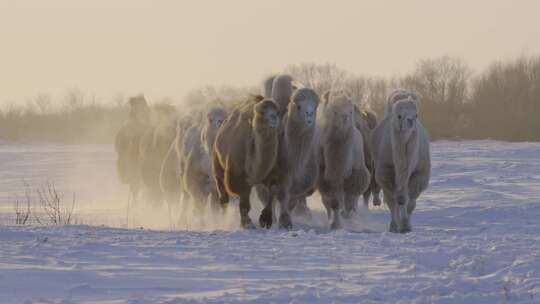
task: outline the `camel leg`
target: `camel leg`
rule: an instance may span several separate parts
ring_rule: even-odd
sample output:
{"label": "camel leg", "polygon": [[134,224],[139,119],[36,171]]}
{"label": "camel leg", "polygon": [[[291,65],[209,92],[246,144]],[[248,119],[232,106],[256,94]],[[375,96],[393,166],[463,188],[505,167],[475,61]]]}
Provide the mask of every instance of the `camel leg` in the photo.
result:
{"label": "camel leg", "polygon": [[429,181],[429,171],[425,172],[416,172],[412,174],[409,183],[409,196],[410,200],[408,208],[409,214],[413,212],[416,206],[416,199],[420,196],[421,192],[427,188]]}
{"label": "camel leg", "polygon": [[273,209],[273,202],[274,198],[270,190],[266,186],[262,185],[256,186],[256,191],[259,198],[263,204],[264,207],[259,218],[259,223],[261,227],[269,229],[272,226],[274,214]]}
{"label": "camel leg", "polygon": [[409,214],[407,211],[407,206],[409,201],[408,192],[408,188],[403,190],[398,190],[395,195],[396,199],[396,206],[395,206],[397,214],[398,222],[397,220],[398,228],[398,232],[403,233],[410,232]]}
{"label": "camel leg", "polygon": [[189,197],[190,202],[192,203],[194,208],[194,212],[197,217],[200,217],[204,215],[204,208],[205,206],[200,196],[195,196],[191,194],[192,195],[188,195]]}
{"label": "camel leg", "polygon": [[409,195],[408,182],[405,186],[395,192],[395,200],[397,211],[398,223],[397,221],[398,227],[398,232],[403,233],[410,232],[409,215],[407,211],[407,206],[409,202]]}
{"label": "camel leg", "polygon": [[293,211],[296,216],[300,216],[309,219],[313,218],[312,217],[310,209],[307,206],[307,201],[306,197],[302,197],[295,200],[294,207]]}
{"label": "camel leg", "polygon": [[359,196],[354,194],[348,193],[346,193],[344,199],[344,209],[343,216],[346,218],[350,218],[353,213],[357,211],[357,202],[359,198]]}
{"label": "camel leg", "polygon": [[339,204],[340,206],[339,200],[338,198],[334,196],[330,201],[331,206],[332,210],[332,221],[330,226],[333,230],[337,229],[341,227],[339,209]]}
{"label": "camel leg", "polygon": [[426,189],[428,185],[429,181],[429,173],[423,172],[416,172],[411,175],[409,180],[408,189],[408,200],[406,210],[402,211],[408,215],[403,219],[403,232],[409,232],[412,230],[412,226],[410,220],[412,213],[416,207],[416,201],[422,191]]}
{"label": "camel leg", "polygon": [[329,221],[332,217],[332,211],[331,202],[331,198],[329,195],[321,194],[321,199],[324,206],[325,207],[328,219]]}
{"label": "camel leg", "polygon": [[407,209],[407,205],[398,205],[398,212],[400,220],[398,229],[400,233],[406,233],[411,231],[409,214]]}
{"label": "camel leg", "polygon": [[289,212],[289,207],[290,201],[289,194],[281,190],[282,192],[279,194],[278,199],[280,205],[280,209],[279,226],[280,228],[289,230],[292,229],[292,223]]}
{"label": "camel leg", "polygon": [[225,174],[224,170],[219,161],[217,154],[214,151],[213,156],[213,164],[212,168],[214,180],[216,187],[218,198],[223,207],[227,206],[226,205],[229,201],[229,196],[225,186],[224,180]]}
{"label": "camel leg", "polygon": [[240,194],[240,208],[241,226],[246,229],[254,229],[255,227],[250,218],[249,215],[250,208],[251,208],[249,199],[250,191],[245,191]]}
{"label": "camel leg", "polygon": [[401,233],[405,233],[410,232],[412,231],[412,227],[410,219],[412,213],[415,208],[416,204],[416,199],[410,199],[407,205],[402,207],[401,205],[400,207],[400,211],[402,223],[401,221]]}
{"label": "camel leg", "polygon": [[363,193],[363,200],[364,206],[367,210],[369,207],[369,201],[371,193],[370,189],[367,190],[367,191]]}
{"label": "camel leg", "polygon": [[390,232],[398,233],[399,231],[398,227],[399,217],[397,208],[398,207],[394,204],[393,203],[391,207],[389,207],[391,214],[391,220],[390,224],[389,231]]}
{"label": "camel leg", "polygon": [[391,214],[391,223],[390,221],[389,231],[392,232],[397,233],[398,229],[399,217],[397,209],[397,205],[394,200],[393,195],[391,195],[389,191],[384,191],[384,200],[388,207],[389,207]]}
{"label": "camel leg", "polygon": [[225,205],[220,204],[219,200],[219,196],[217,192],[218,191],[211,191],[210,194],[210,206],[212,210],[216,212],[220,212],[224,213],[225,209]]}
{"label": "camel leg", "polygon": [[373,199],[373,205],[376,206],[380,206],[381,204],[380,194],[381,190],[380,186],[379,186],[374,178],[373,178],[371,182],[371,187],[370,191]]}
{"label": "camel leg", "polygon": [[414,210],[416,206],[416,199],[412,199],[409,202],[408,206],[407,204],[407,211],[409,215],[410,216]]}

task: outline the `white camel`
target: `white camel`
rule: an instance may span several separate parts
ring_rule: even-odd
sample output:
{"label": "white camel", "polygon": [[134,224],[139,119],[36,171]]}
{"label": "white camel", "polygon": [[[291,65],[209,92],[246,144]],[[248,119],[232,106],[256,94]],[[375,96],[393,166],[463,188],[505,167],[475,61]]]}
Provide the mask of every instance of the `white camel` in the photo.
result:
{"label": "white camel", "polygon": [[327,210],[328,217],[332,218],[331,227],[335,229],[340,227],[340,208],[345,217],[350,217],[351,213],[355,211],[358,199],[367,189],[370,183],[371,177],[365,162],[363,136],[356,127],[354,107],[352,100],[346,92],[326,93],[321,109],[320,124],[322,132],[321,144],[320,173],[318,183],[318,189],[321,194],[323,203]]}
{"label": "white camel", "polygon": [[416,206],[417,197],[427,188],[429,182],[431,166],[430,158],[429,137],[427,132],[418,119],[418,100],[415,93],[401,90],[390,95],[385,112],[385,118],[374,130],[371,139],[372,155],[375,161],[375,173],[377,183],[382,187],[385,201],[391,212],[391,221],[389,231],[394,232],[404,233],[411,231],[410,217]]}

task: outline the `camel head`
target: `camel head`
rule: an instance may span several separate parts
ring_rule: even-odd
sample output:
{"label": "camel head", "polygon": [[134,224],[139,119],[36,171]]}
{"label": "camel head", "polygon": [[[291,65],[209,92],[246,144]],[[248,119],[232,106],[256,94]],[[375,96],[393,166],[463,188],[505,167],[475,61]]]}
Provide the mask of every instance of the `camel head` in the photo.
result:
{"label": "camel head", "polygon": [[392,114],[393,105],[398,101],[410,98],[416,102],[419,100],[417,94],[413,92],[401,89],[400,89],[393,91],[388,97],[386,102],[385,113],[385,117]]}
{"label": "camel head", "polygon": [[252,122],[253,128],[257,130],[268,129],[272,130],[278,128],[280,124],[279,105],[270,99],[265,99],[258,102],[254,107],[254,116]]}
{"label": "camel head", "polygon": [[417,126],[418,112],[417,102],[410,97],[407,98],[396,102],[393,106],[393,112],[392,121],[393,127],[395,131],[404,135],[405,139],[408,139],[412,133],[416,130]]}
{"label": "camel head", "polygon": [[304,127],[305,128],[311,128],[315,126],[317,109],[320,99],[316,92],[314,90],[307,88],[302,88],[295,91],[288,106],[288,117],[291,121]]}
{"label": "camel head", "polygon": [[329,96],[323,111],[324,115],[323,119],[324,123],[328,126],[332,126],[338,130],[344,131],[349,130],[353,127],[355,122],[354,118],[355,112],[354,105],[350,96],[345,92],[340,92],[340,93]]}
{"label": "camel head", "polygon": [[201,134],[201,139],[204,144],[204,148],[206,152],[210,154],[214,145],[214,142],[220,127],[227,117],[227,113],[225,109],[221,106],[213,106],[206,114],[206,118],[202,133]]}
{"label": "camel head", "polygon": [[150,119],[150,109],[148,105],[144,96],[143,95],[139,95],[129,98],[128,102],[130,107],[130,111],[129,116],[130,119],[144,124],[149,123]]}
{"label": "camel head", "polygon": [[218,129],[227,117],[227,113],[225,109],[222,107],[218,106],[213,108],[209,111],[208,112],[206,116],[206,123],[213,128]]}

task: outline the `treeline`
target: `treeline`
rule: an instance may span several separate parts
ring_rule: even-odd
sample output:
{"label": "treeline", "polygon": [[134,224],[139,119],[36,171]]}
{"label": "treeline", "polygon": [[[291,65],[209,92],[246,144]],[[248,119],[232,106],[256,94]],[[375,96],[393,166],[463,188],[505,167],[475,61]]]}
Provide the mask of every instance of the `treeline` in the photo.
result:
{"label": "treeline", "polygon": [[92,97],[86,96],[82,91],[74,89],[68,92],[62,101],[55,102],[45,95],[40,95],[33,100],[23,105],[10,104],[0,110],[0,140],[30,142],[51,142],[76,144],[81,143],[111,143],[115,134],[127,117],[128,111],[127,104],[121,99],[106,103],[97,101]]}
{"label": "treeline", "polygon": [[509,61],[492,63],[484,72],[476,73],[460,58],[444,56],[440,58],[420,60],[413,71],[403,76],[386,79],[355,75],[334,65],[325,65],[305,64],[288,66],[286,70],[307,86],[314,88],[320,93],[335,86],[343,87],[351,92],[357,100],[377,113],[379,117],[383,116],[386,97],[393,89],[400,88],[416,91],[420,97],[420,114],[423,124],[429,131],[432,139],[495,139],[513,141],[540,141],[540,57],[523,57]]}
{"label": "treeline", "polygon": [[[355,74],[331,64],[299,64],[286,67],[285,72],[291,74],[303,85],[313,88],[320,94],[331,88],[344,88],[351,92],[357,102],[383,116],[386,97],[393,89],[402,88],[416,91],[420,97],[420,114],[422,122],[429,131],[432,139],[484,139],[488,138],[513,141],[540,141],[540,56],[519,58],[514,60],[493,63],[485,71],[475,72],[460,58],[446,57],[420,60],[412,72],[404,75],[388,78],[380,78]],[[110,143],[128,113],[125,102],[121,97],[111,102],[98,102],[77,90],[70,90],[62,102],[53,103],[47,96],[40,96],[24,106],[6,106],[0,112],[0,139],[27,141],[49,141],[71,143]],[[208,86],[192,90],[178,107],[180,111],[185,110],[185,105],[204,104],[204,101],[219,99],[225,102],[234,102],[249,92],[260,93],[260,87],[256,81],[252,88],[238,88],[227,86]]]}

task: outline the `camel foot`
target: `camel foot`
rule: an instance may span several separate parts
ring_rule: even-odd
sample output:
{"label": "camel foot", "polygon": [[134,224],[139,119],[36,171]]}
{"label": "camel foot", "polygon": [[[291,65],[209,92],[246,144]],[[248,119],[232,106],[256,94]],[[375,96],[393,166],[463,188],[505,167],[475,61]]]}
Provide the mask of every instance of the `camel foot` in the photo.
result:
{"label": "camel foot", "polygon": [[411,232],[413,230],[409,227],[405,227],[401,229],[400,233],[404,234],[407,233]]}
{"label": "camel foot", "polygon": [[339,220],[333,220],[330,226],[330,227],[332,230],[336,230],[341,228],[341,224],[340,224]]}
{"label": "camel foot", "polygon": [[312,219],[312,215],[310,209],[305,206],[297,206],[293,211],[294,215],[300,217],[310,220]]}
{"label": "camel foot", "polygon": [[398,233],[398,231],[396,223],[393,221],[391,221],[389,229],[389,232],[396,233]]}
{"label": "camel foot", "polygon": [[381,201],[379,197],[374,197],[373,200],[373,205],[375,206],[379,206],[381,205]]}
{"label": "camel foot", "polygon": [[412,231],[412,226],[411,228],[410,222],[407,221],[407,222],[402,223],[400,233],[407,233]]}
{"label": "camel foot", "polygon": [[252,223],[251,219],[247,216],[242,216],[241,220],[241,224],[242,228],[247,229],[254,229],[256,228],[254,224]]}
{"label": "camel foot", "polygon": [[292,224],[290,216],[286,213],[282,213],[280,216],[279,221],[279,226],[281,229],[285,229],[288,230],[292,229]]}
{"label": "camel foot", "polygon": [[271,228],[273,221],[273,213],[271,209],[272,208],[266,208],[264,209],[263,209],[259,218],[259,223],[261,227],[269,229]]}
{"label": "camel foot", "polygon": [[333,210],[333,218],[330,227],[333,230],[340,229],[341,227],[341,223],[339,213],[341,213],[337,210]]}

